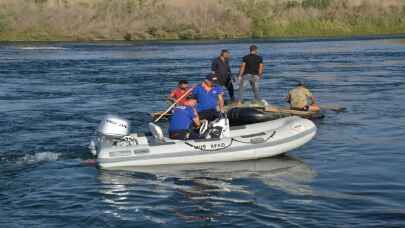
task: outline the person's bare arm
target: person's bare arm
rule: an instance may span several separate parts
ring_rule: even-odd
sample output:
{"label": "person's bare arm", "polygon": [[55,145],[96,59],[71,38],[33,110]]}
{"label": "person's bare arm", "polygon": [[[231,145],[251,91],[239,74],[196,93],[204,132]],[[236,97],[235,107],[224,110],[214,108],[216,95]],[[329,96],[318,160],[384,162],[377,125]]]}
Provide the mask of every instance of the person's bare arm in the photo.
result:
{"label": "person's bare arm", "polygon": [[291,101],[291,97],[290,93],[289,93],[286,98],[286,100],[289,104]]}
{"label": "person's bare arm", "polygon": [[315,96],[312,96],[310,97],[313,105],[314,105],[318,104],[316,103],[316,99]]}
{"label": "person's bare arm", "polygon": [[174,103],[175,101],[172,97],[168,96],[167,99],[169,102]]}
{"label": "person's bare arm", "polygon": [[223,93],[219,95],[218,94],[219,108],[222,113],[223,112],[225,111],[224,106],[224,95]]}
{"label": "person's bare arm", "polygon": [[168,100],[173,103],[177,100],[174,98],[174,91],[172,91],[167,98],[167,100]]}
{"label": "person's bare arm", "polygon": [[196,128],[199,128],[201,126],[201,122],[198,114],[196,110],[194,108],[193,111],[195,115],[195,117],[193,119],[194,124]]}
{"label": "person's bare arm", "polygon": [[241,63],[238,77],[239,79],[240,81],[245,70],[246,64],[247,63],[242,62],[244,63]]}
{"label": "person's bare arm", "polygon": [[263,78],[264,69],[264,65],[265,64],[261,63],[259,65],[259,77],[262,78]]}

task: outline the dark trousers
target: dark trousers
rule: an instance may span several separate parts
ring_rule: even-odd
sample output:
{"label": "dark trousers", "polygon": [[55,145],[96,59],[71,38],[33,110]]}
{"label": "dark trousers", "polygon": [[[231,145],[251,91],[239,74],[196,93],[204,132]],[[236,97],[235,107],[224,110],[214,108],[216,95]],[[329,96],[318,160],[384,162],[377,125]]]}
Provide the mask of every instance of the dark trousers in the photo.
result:
{"label": "dark trousers", "polygon": [[198,112],[199,117],[201,120],[205,119],[209,121],[212,121],[219,117],[219,112],[215,109],[207,109],[209,110],[205,110]]}
{"label": "dark trousers", "polygon": [[204,137],[200,135],[198,131],[194,130],[176,130],[178,131],[169,132],[169,137],[172,139],[180,140],[195,139],[200,139],[204,138]]}
{"label": "dark trousers", "polygon": [[233,102],[235,100],[234,93],[234,89],[233,85],[232,80],[228,80],[228,81],[225,86],[227,89],[229,93],[230,98]]}
{"label": "dark trousers", "polygon": [[234,89],[233,84],[231,79],[230,80],[229,78],[223,86],[227,88],[225,89],[227,89],[231,100],[234,101],[235,97],[234,96]]}
{"label": "dark trousers", "polygon": [[289,108],[292,110],[301,111],[308,111],[309,110],[309,106],[307,104],[306,106],[302,108],[293,107]]}
{"label": "dark trousers", "polygon": [[169,137],[172,139],[182,140],[186,140],[189,136],[190,135],[190,131],[188,130],[179,130],[175,131],[169,132]]}
{"label": "dark trousers", "polygon": [[220,79],[219,84],[227,89],[231,100],[234,101],[235,97],[234,96],[234,89],[233,84],[231,78],[227,78],[226,80],[221,80]]}

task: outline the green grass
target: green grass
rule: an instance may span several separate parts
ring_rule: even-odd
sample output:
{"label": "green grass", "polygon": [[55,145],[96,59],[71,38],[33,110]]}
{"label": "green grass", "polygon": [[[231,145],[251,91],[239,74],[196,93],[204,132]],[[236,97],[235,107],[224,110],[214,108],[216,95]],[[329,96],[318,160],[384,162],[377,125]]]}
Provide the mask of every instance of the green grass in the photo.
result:
{"label": "green grass", "polygon": [[174,0],[78,0],[55,5],[55,0],[38,0],[34,1],[18,0],[0,0],[0,41],[12,41],[17,40],[26,41],[79,40],[182,40],[205,39],[259,38],[276,37],[310,37],[370,35],[405,34],[405,1],[398,0],[396,5],[384,5],[382,1],[365,0],[361,5],[352,5],[350,0],[305,0],[301,2],[292,0],[279,1],[263,0],[204,0],[201,4],[197,1],[190,1],[184,6],[184,1]]}
{"label": "green grass", "polygon": [[1,9],[0,12],[0,33],[2,33],[6,32],[8,21],[7,22],[7,17],[2,11]]}

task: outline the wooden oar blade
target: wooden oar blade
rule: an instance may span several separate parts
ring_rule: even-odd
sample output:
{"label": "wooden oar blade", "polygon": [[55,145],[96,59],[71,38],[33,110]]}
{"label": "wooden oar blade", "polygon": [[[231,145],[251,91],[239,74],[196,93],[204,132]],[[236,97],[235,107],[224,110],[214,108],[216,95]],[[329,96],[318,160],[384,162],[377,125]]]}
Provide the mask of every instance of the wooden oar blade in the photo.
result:
{"label": "wooden oar blade", "polygon": [[323,110],[328,110],[337,112],[341,112],[346,111],[346,108],[338,105],[331,105],[325,104],[327,105],[320,105],[320,109]]}

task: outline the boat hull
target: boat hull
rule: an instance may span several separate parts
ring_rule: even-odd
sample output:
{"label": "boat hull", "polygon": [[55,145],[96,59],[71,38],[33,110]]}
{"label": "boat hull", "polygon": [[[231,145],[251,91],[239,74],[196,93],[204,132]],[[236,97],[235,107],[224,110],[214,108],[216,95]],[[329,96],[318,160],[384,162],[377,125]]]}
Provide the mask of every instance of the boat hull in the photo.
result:
{"label": "boat hull", "polygon": [[312,121],[296,117],[290,117],[279,120],[271,121],[244,126],[231,129],[231,137],[218,140],[195,140],[181,141],[173,140],[158,144],[151,143],[127,147],[99,146],[97,163],[100,167],[106,169],[118,169],[128,167],[166,165],[207,163],[250,160],[276,156],[298,148],[311,140],[316,134],[317,129]]}

